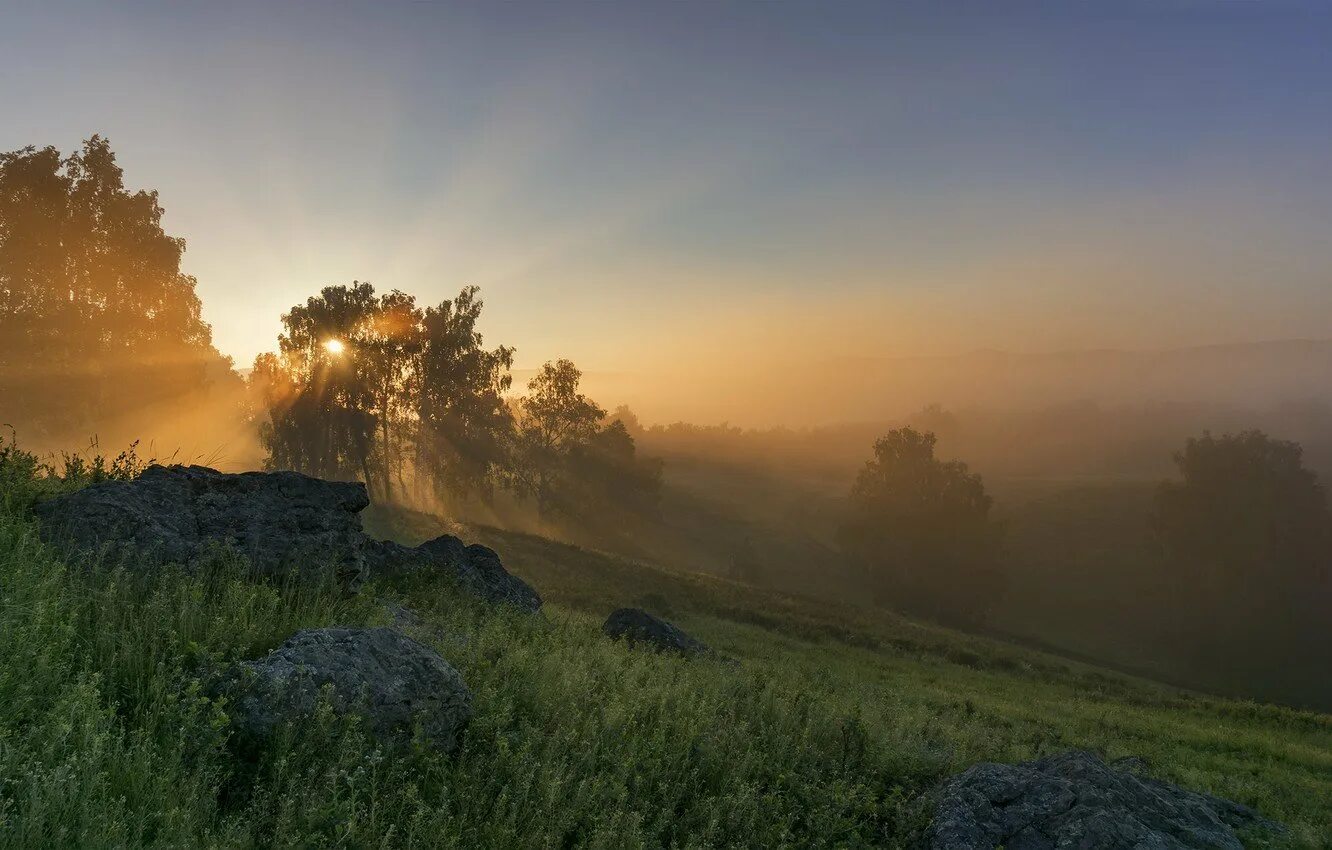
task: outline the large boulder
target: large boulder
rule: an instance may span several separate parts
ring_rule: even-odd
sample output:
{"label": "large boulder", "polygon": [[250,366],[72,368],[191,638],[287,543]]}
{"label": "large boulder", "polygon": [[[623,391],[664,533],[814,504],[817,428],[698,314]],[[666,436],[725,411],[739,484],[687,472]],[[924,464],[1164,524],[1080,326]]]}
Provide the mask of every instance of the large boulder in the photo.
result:
{"label": "large boulder", "polygon": [[710,648],[671,623],[656,617],[639,608],[622,608],[613,612],[603,624],[602,633],[613,639],[623,639],[631,645],[641,645],[660,651],[673,653],[692,658],[711,654]]}
{"label": "large boulder", "polygon": [[543,602],[537,592],[523,581],[505,570],[497,554],[487,547],[478,544],[466,545],[457,537],[446,534],[412,548],[390,541],[372,541],[367,545],[366,557],[373,574],[390,576],[407,575],[427,571],[442,572],[449,576],[466,592],[492,604],[512,606],[531,613],[537,612]]}
{"label": "large boulder", "polygon": [[271,575],[331,567],[343,578],[359,581],[365,571],[364,540],[358,513],[370,503],[363,483],[326,481],[294,472],[225,474],[206,467],[152,465],[133,481],[106,481],[48,500],[35,508],[45,540],[82,551],[108,548],[117,554],[129,554],[141,562],[175,562],[190,565],[219,544],[229,545],[248,558],[258,574]]}
{"label": "large boulder", "polygon": [[929,850],[991,850],[1002,845],[1007,850],[1054,850],[1058,848],[1095,848],[1099,850],[1181,849],[1242,850],[1243,846],[1234,830],[1247,827],[1282,829],[1240,804],[1118,769],[1086,751],[1072,751],[1016,765],[978,763],[949,781],[943,788],[925,841]]}
{"label": "large boulder", "polygon": [[284,724],[310,717],[323,693],[327,693],[337,714],[359,713],[366,718],[370,730],[384,742],[402,744],[418,732],[426,745],[448,752],[456,748],[462,732],[472,715],[471,695],[459,673],[435,651],[391,628],[333,628],[299,631],[266,657],[242,664],[225,689],[234,704],[231,713],[237,726],[253,739],[266,739]]}
{"label": "large boulder", "polygon": [[328,481],[289,471],[227,474],[202,466],[152,466],[132,481],[106,481],[46,501],[36,507],[43,539],[70,549],[88,551],[110,550],[113,555],[129,555],[141,566],[171,562],[192,565],[218,546],[229,546],[248,558],[259,575],[269,576],[333,568],[341,579],[354,586],[371,575],[395,576],[425,570],[444,572],[464,591],[494,604],[507,604],[535,613],[542,601],[531,587],[505,570],[494,550],[445,535],[416,547],[368,539],[363,532],[359,514],[370,502],[363,483]]}

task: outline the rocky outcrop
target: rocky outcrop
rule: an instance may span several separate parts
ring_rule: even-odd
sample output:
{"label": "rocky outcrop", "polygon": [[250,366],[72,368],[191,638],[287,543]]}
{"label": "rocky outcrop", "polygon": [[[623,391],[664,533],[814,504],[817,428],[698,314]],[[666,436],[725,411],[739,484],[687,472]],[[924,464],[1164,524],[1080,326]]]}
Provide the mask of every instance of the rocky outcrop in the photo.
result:
{"label": "rocky outcrop", "polygon": [[404,743],[417,731],[426,745],[448,752],[455,749],[472,714],[471,695],[459,673],[433,650],[390,628],[334,628],[299,631],[266,657],[242,664],[223,690],[230,697],[233,721],[247,736],[264,741],[284,724],[310,717],[327,688],[332,707],[338,714],[359,713],[377,738],[389,743]]}
{"label": "rocky outcrop", "polygon": [[1096,848],[1100,850],[1133,850],[1137,848],[1243,850],[1234,830],[1249,827],[1281,830],[1280,825],[1267,821],[1240,804],[1111,767],[1089,752],[1074,751],[1015,765],[980,763],[953,778],[943,787],[925,843],[930,850],[990,850],[1001,845],[1008,850],[1054,850],[1058,848]]}
{"label": "rocky outcrop", "polygon": [[445,535],[416,547],[366,538],[358,514],[370,503],[363,483],[326,481],[294,472],[225,474],[203,466],[151,466],[135,480],[102,482],[39,504],[36,509],[43,537],[56,545],[83,551],[110,550],[113,556],[130,555],[137,564],[169,563],[194,564],[218,546],[229,546],[248,558],[258,574],[268,576],[309,572],[332,567],[340,578],[353,586],[373,575],[393,576],[432,570],[448,574],[463,591],[494,604],[507,604],[532,613],[540,609],[541,598],[530,586],[506,571],[495,551]]}
{"label": "rocky outcrop", "polygon": [[674,625],[637,608],[622,608],[613,612],[604,623],[602,630],[604,634],[613,639],[623,639],[632,645],[640,645],[693,658],[711,654],[711,649]]}
{"label": "rocky outcrop", "polygon": [[151,466],[133,481],[105,481],[49,500],[35,507],[43,537],[54,544],[80,550],[108,549],[115,555],[130,555],[140,562],[194,563],[221,543],[246,556],[259,574],[268,575],[333,567],[342,578],[354,582],[365,576],[364,535],[357,514],[370,503],[363,483],[326,481],[294,472],[224,474],[204,466]]}
{"label": "rocky outcrop", "polygon": [[446,534],[415,547],[409,547],[390,541],[370,541],[366,550],[367,561],[373,574],[389,576],[407,575],[424,571],[439,571],[451,576],[462,589],[470,594],[495,605],[509,605],[531,613],[538,611],[542,603],[540,596],[523,581],[505,570],[498,555],[487,547],[478,544],[466,545],[459,538]]}

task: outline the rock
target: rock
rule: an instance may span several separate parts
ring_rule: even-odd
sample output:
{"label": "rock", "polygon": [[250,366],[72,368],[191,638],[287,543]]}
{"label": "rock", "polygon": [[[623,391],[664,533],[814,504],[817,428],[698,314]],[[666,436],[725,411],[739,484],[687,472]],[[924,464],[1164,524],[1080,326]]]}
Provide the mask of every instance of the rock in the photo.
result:
{"label": "rock", "polygon": [[72,549],[92,552],[107,546],[115,555],[129,555],[142,565],[173,562],[191,566],[219,544],[229,546],[248,558],[259,575],[272,576],[322,569],[331,564],[340,578],[354,586],[373,574],[394,576],[432,567],[452,575],[462,590],[494,604],[508,604],[533,613],[540,609],[541,597],[526,583],[506,571],[495,551],[445,535],[414,548],[370,539],[363,533],[359,514],[370,503],[364,483],[332,482],[289,471],[228,474],[204,467],[152,465],[133,481],[106,481],[46,501],[36,507],[44,540]]}
{"label": "rock", "polygon": [[472,716],[471,695],[459,673],[433,650],[391,628],[332,628],[299,631],[262,660],[244,662],[224,690],[233,702],[231,713],[238,727],[253,738],[266,739],[284,723],[310,717],[327,685],[331,686],[330,701],[338,714],[361,713],[377,738],[394,744],[409,740],[417,726],[425,743],[446,752],[457,748],[461,733]]}
{"label": "rock", "polygon": [[632,645],[644,644],[659,651],[672,652],[688,657],[694,657],[712,654],[708,647],[674,625],[637,608],[622,608],[613,612],[603,624],[602,632],[613,639],[624,639]]}
{"label": "rock", "polygon": [[1001,845],[1008,850],[1054,850],[1058,848],[1094,848],[1098,850],[1205,848],[1212,850],[1242,850],[1243,846],[1233,830],[1249,826],[1280,830],[1282,826],[1266,820],[1240,804],[1113,768],[1089,752],[1074,751],[1015,765],[980,763],[945,783],[924,845],[932,850],[990,850]]}
{"label": "rock", "polygon": [[128,554],[143,562],[174,562],[191,565],[219,543],[229,545],[248,558],[259,575],[274,575],[333,566],[339,575],[354,582],[362,578],[365,568],[362,550],[365,540],[357,513],[369,504],[365,486],[358,482],[331,482],[292,472],[224,474],[204,466],[151,466],[133,481],[106,481],[48,500],[35,508],[45,540],[79,550],[97,550],[106,545],[116,554]]}
{"label": "rock", "polygon": [[540,596],[528,584],[504,570],[498,555],[493,550],[478,544],[466,545],[457,537],[446,534],[415,547],[408,547],[389,541],[370,541],[366,554],[372,573],[389,576],[413,574],[425,570],[437,570],[449,574],[463,590],[492,604],[509,605],[531,613],[537,612],[542,604]]}

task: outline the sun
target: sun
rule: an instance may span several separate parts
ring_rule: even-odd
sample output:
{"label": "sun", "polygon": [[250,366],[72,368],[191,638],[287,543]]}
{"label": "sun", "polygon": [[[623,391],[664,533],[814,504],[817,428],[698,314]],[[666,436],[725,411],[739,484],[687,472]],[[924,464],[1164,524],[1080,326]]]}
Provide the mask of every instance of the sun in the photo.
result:
{"label": "sun", "polygon": [[338,356],[345,352],[346,346],[342,340],[336,338],[332,338],[325,341],[323,345],[327,352],[334,356]]}

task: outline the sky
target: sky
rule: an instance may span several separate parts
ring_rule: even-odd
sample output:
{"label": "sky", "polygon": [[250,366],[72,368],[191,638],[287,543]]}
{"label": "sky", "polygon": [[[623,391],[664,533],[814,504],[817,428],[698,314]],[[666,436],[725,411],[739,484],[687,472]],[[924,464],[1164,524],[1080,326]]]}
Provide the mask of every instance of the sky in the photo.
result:
{"label": "sky", "polygon": [[591,372],[656,374],[684,382],[695,368],[744,376],[794,360],[1107,347],[1148,348],[1332,335],[1332,2],[1011,2],[331,3],[72,3],[4,0],[0,48],[0,151],[47,143],[67,151],[93,132],[109,136],[131,186],[159,189],[167,232],[186,238],[185,270],[194,275],[218,347],[243,367],[276,344],[280,314],[326,285],[364,280],[435,303],[471,283],[482,287],[487,342],[515,345],[520,369],[566,355]]}

